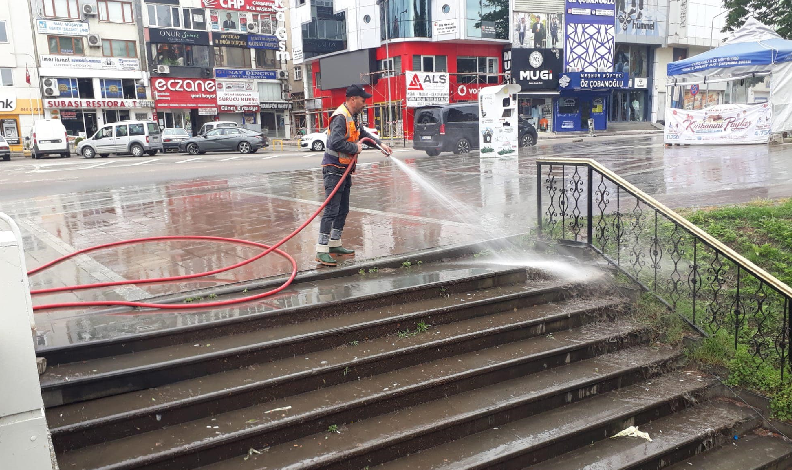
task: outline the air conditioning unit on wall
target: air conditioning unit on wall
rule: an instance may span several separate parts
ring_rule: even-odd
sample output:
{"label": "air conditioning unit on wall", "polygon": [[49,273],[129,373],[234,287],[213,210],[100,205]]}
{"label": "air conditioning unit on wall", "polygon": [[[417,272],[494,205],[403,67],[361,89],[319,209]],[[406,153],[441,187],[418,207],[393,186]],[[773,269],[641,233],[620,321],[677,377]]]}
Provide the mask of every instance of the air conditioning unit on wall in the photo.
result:
{"label": "air conditioning unit on wall", "polygon": [[282,80],[288,80],[288,71],[284,70],[279,70],[278,73],[278,78]]}
{"label": "air conditioning unit on wall", "polygon": [[60,96],[59,84],[57,79],[50,78],[46,78],[43,80],[44,90],[44,95],[47,97],[56,97]]}
{"label": "air conditioning unit on wall", "polygon": [[89,34],[88,37],[88,45],[91,47],[102,47],[102,42],[101,37],[97,34]]}
{"label": "air conditioning unit on wall", "polygon": [[94,16],[98,14],[96,5],[88,3],[82,5],[82,11],[84,15],[89,16]]}
{"label": "air conditioning unit on wall", "polygon": [[251,22],[247,24],[247,28],[248,32],[254,33],[258,33],[259,31],[259,24],[255,22]]}
{"label": "air conditioning unit on wall", "polygon": [[168,74],[170,73],[170,69],[169,66],[165,65],[158,65],[156,69],[156,72],[160,74]]}

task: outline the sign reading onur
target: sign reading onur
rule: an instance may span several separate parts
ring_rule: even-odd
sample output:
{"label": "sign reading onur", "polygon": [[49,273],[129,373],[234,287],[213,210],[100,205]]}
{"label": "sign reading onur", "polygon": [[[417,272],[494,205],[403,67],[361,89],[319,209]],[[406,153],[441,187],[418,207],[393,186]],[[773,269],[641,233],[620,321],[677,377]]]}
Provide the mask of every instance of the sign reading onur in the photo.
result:
{"label": "sign reading onur", "polygon": [[770,135],[772,115],[770,103],[760,104],[731,104],[714,106],[700,110],[666,109],[666,124],[664,134],[665,143],[696,144],[702,145],[767,143]]}
{"label": "sign reading onur", "polygon": [[629,74],[625,72],[568,72],[561,75],[559,82],[560,89],[565,90],[600,90],[629,88]]}
{"label": "sign reading onur", "polygon": [[275,0],[202,0],[201,4],[205,8],[229,10],[253,12],[256,13],[270,13],[274,12]]}
{"label": "sign reading onur", "polygon": [[217,88],[215,79],[184,78],[156,77],[151,79],[151,87],[156,106],[158,108],[217,108]]}
{"label": "sign reading onur", "polygon": [[140,108],[153,107],[154,102],[150,100],[109,99],[44,99],[44,108],[85,108],[89,109],[106,108]]}
{"label": "sign reading onur", "polygon": [[87,36],[89,33],[89,28],[88,23],[81,22],[54,21],[50,20],[38,19],[40,20],[36,20],[37,32],[43,34],[73,36]]}
{"label": "sign reading onur", "polygon": [[170,43],[183,44],[206,45],[210,45],[209,33],[205,31],[195,31],[172,29],[148,28],[149,36],[149,41],[153,43]]}
{"label": "sign reading onur", "polygon": [[417,107],[431,105],[440,105],[449,103],[449,73],[440,73],[418,72],[409,71],[405,73],[406,79],[406,103],[407,107]]}

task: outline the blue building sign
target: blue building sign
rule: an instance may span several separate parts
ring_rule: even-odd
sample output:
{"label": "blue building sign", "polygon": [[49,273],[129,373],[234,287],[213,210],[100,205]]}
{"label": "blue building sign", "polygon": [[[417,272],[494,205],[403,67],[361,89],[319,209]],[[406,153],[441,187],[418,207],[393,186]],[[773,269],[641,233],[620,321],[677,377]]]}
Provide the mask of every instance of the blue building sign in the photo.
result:
{"label": "blue building sign", "polygon": [[221,79],[277,79],[277,72],[269,70],[239,69],[216,69],[215,74],[216,78]]}
{"label": "blue building sign", "polygon": [[273,35],[267,35],[249,34],[247,37],[248,48],[278,50],[279,48],[279,41],[277,37]]}
{"label": "blue building sign", "polygon": [[580,90],[598,90],[625,89],[629,88],[629,73],[623,72],[569,72],[562,74],[559,80],[559,89],[563,91]]}

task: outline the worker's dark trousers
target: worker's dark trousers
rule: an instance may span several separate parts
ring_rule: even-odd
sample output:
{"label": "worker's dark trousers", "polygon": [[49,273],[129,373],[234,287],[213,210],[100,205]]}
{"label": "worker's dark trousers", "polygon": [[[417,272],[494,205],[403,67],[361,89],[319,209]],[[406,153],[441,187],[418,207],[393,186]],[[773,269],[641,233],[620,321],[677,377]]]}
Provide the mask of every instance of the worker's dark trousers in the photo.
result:
{"label": "worker's dark trousers", "polygon": [[[339,189],[325,208],[322,217],[320,225],[320,231],[318,245],[327,245],[330,240],[340,240],[341,236],[349,209],[350,190],[352,185],[352,177],[350,173],[344,181]],[[323,169],[323,176],[325,191],[325,197],[329,196],[343,175],[344,169],[326,165]]]}

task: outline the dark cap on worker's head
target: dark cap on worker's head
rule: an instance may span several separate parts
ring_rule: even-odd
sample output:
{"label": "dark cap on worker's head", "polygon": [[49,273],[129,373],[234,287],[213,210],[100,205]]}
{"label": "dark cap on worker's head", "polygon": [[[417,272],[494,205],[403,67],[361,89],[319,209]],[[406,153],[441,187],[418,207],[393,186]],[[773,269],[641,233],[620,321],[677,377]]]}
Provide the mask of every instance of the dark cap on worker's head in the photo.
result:
{"label": "dark cap on worker's head", "polygon": [[346,98],[352,97],[359,96],[365,99],[371,98],[372,94],[366,92],[362,86],[357,84],[353,84],[348,87],[346,91]]}

